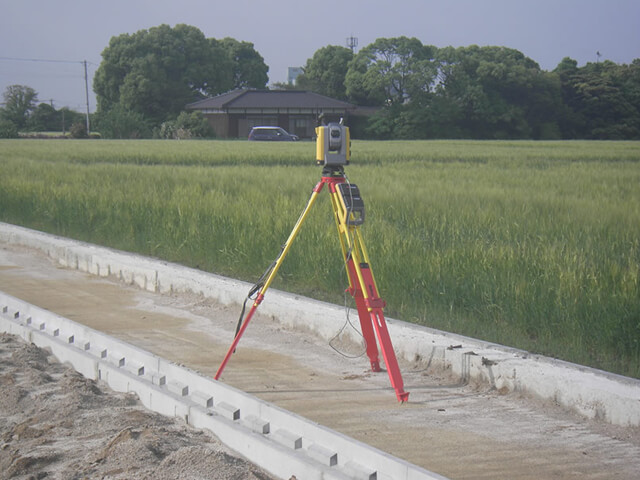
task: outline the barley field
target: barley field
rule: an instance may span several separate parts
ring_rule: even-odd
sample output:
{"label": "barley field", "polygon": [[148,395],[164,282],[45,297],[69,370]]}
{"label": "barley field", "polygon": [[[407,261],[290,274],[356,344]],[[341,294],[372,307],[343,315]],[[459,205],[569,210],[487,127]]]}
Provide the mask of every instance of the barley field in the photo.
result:
{"label": "barley field", "polygon": [[[353,141],[351,165],[345,168],[350,181],[358,185],[367,207],[365,224],[361,228],[388,316],[515,347],[630,376],[640,378],[640,142],[421,141],[399,142]],[[314,163],[315,144],[307,142],[275,144],[240,141],[140,141],[0,140],[0,220],[123,250],[131,251],[254,282],[276,256],[322,173]],[[280,271],[274,287],[341,304],[346,281],[328,195],[323,191]]]}

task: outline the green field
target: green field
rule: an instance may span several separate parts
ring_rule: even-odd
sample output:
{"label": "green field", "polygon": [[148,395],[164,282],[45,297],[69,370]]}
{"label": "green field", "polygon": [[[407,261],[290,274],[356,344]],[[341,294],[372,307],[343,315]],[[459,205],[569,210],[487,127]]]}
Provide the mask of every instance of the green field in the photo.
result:
{"label": "green field", "polygon": [[[367,221],[362,230],[382,297],[387,301],[386,315],[640,378],[640,142],[539,142],[441,141],[375,142],[353,141],[352,165],[346,168],[350,181],[358,185],[367,206]],[[129,141],[1,140],[0,145],[0,220],[163,259],[253,282],[275,258],[320,176],[321,169],[314,164],[314,143],[268,144],[240,141]],[[323,192],[279,273],[275,287],[338,303],[344,303],[343,291],[347,283],[327,193]]]}

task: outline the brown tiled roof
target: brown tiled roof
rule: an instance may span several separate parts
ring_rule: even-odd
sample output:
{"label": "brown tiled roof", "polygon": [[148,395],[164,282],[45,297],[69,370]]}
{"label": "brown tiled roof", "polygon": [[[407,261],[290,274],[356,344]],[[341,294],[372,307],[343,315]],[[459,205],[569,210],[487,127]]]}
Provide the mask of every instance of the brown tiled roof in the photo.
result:
{"label": "brown tiled roof", "polygon": [[237,90],[189,104],[185,107],[190,110],[211,109],[224,110],[254,108],[282,108],[343,109],[348,110],[356,108],[352,104],[308,91],[284,90]]}

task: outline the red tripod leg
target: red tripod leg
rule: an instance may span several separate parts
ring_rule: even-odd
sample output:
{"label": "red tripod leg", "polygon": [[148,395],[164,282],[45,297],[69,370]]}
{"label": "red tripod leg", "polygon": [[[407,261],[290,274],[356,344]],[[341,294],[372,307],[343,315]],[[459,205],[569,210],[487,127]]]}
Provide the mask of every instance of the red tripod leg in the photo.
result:
{"label": "red tripod leg", "polygon": [[[364,299],[361,288],[356,288],[354,294],[358,310],[363,333],[367,342],[367,351],[369,355],[369,345],[376,342],[371,330],[375,329],[392,387],[394,388],[398,401],[403,402],[408,400],[409,392],[405,392],[403,381],[383,313],[385,302],[379,296],[369,266],[363,263],[360,267],[360,271],[368,297]],[[353,262],[349,261],[349,272],[357,276]],[[381,370],[377,360],[378,352],[376,347],[375,352],[377,371]],[[354,285],[360,285],[356,277]],[[373,338],[371,342],[367,336]],[[365,331],[370,332],[365,335]]]}
{"label": "red tripod leg", "polygon": [[368,308],[366,305],[364,296],[357,277],[352,259],[349,259],[347,263],[349,275],[353,286],[348,290],[355,300],[360,322],[362,332],[366,345],[366,352],[371,364],[372,371],[377,372],[381,371],[379,363],[379,354],[374,331]]}
{"label": "red tripod leg", "polygon": [[264,296],[261,292],[256,299],[249,312],[240,329],[235,337],[222,362],[217,372],[213,378],[218,381],[231,356],[234,352],[241,338],[249,324],[257,308],[263,300]]}
{"label": "red tripod leg", "polygon": [[403,402],[408,401],[409,392],[405,392],[402,377],[388,331],[385,319],[381,309],[373,309],[371,312],[371,320],[374,324],[381,348],[384,360],[387,367],[388,373],[392,386],[395,390],[398,401]]}

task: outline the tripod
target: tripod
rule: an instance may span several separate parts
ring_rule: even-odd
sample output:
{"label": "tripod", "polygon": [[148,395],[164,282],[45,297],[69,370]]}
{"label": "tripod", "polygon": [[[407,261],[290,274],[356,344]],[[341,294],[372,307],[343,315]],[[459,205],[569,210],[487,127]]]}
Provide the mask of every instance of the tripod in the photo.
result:
{"label": "tripod", "polygon": [[257,308],[261,303],[277,272],[324,185],[328,185],[333,211],[349,281],[348,292],[354,297],[357,309],[363,336],[366,343],[366,351],[373,372],[381,372],[376,341],[377,336],[392,386],[399,402],[408,401],[409,392],[404,391],[403,381],[383,313],[386,302],[379,297],[373,273],[370,267],[369,258],[358,227],[364,222],[364,204],[356,185],[348,183],[341,165],[333,165],[324,167],[321,179],[314,188],[307,204],[275,261],[270,265],[256,285],[250,291],[247,300],[257,294],[244,322],[242,322],[246,303],[243,307],[235,337],[214,378],[218,380]]}

